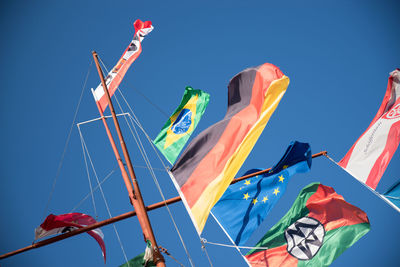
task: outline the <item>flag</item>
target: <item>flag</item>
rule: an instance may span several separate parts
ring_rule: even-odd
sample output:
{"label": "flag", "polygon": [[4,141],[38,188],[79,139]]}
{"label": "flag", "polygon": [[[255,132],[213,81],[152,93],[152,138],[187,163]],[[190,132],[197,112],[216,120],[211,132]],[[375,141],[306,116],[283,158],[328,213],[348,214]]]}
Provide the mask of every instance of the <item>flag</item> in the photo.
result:
{"label": "flag", "polygon": [[152,248],[150,240],[147,240],[146,243],[147,243],[145,252],[141,254],[140,254],[134,258],[119,267],[143,267],[141,266],[148,267],[155,267],[156,265],[153,261],[154,255],[154,251]]}
{"label": "flag", "polygon": [[192,140],[171,169],[170,175],[189,213],[198,233],[201,233],[212,208],[225,191],[247,157],[284,94],[289,83],[289,78],[282,73],[277,67],[268,63],[259,66],[247,69],[234,76],[228,86],[228,108],[225,117],[220,121],[205,130]]}
{"label": "flag", "polygon": [[396,210],[400,212],[400,180],[396,183],[386,191],[383,195],[384,197],[390,201],[393,205],[397,207]]}
{"label": "flag", "polygon": [[313,183],[303,188],[291,208],[281,220],[271,228],[259,242],[255,245],[261,249],[251,249],[245,257],[249,264],[254,267],[269,266],[328,266],[343,252],[369,231],[370,227],[369,221],[365,212],[345,201],[343,197],[335,192],[333,188],[317,183]]}
{"label": "flag", "polygon": [[[139,19],[134,22],[135,33],[133,39],[129,45],[124,52],[122,56],[118,62],[114,67],[108,74],[105,80],[110,96],[111,97],[115,92],[121,82],[123,78],[130,66],[136,59],[140,54],[142,50],[141,43],[145,36],[153,30],[153,27],[151,21],[147,21],[143,22]],[[104,112],[108,104],[107,98],[106,97],[101,82],[96,89],[92,92],[96,102],[98,102],[101,112]]]}
{"label": "flag", "polygon": [[[35,240],[52,235],[59,234],[63,234],[69,232],[78,228],[80,228],[96,223],[95,219],[88,215],[80,213],[67,213],[69,214],[56,215],[50,214],[40,226],[35,229]],[[101,248],[104,261],[106,261],[106,252],[104,240],[104,236],[102,231],[98,228],[86,232],[90,235],[96,240]]]}
{"label": "flag", "polygon": [[199,122],[204,113],[209,101],[210,95],[202,90],[195,90],[190,87],[186,87],[180,104],[165,124],[158,135],[153,142],[170,163],[173,164],[184,146]]}
{"label": "flag", "polygon": [[339,163],[340,167],[341,166],[353,176],[373,189],[376,188],[384,172],[399,144],[400,140],[400,70],[396,68],[390,75],[386,92],[382,103],[377,113],[368,128],[359,138]]}
{"label": "flag", "polygon": [[[281,160],[267,173],[241,181],[229,186],[221,198],[215,205],[212,210],[213,215],[232,241],[237,245],[243,245],[262,222],[272,208],[284,193],[288,182],[293,174],[307,172],[310,170],[312,158],[309,144],[295,141],[290,144]],[[245,175],[256,172],[261,171],[261,169],[253,169],[245,173]]]}
{"label": "flag", "polygon": [[144,262],[144,257],[145,253],[142,253],[140,254],[134,258],[130,260],[124,264],[120,265],[120,267],[155,267],[156,265],[151,261],[147,263]]}

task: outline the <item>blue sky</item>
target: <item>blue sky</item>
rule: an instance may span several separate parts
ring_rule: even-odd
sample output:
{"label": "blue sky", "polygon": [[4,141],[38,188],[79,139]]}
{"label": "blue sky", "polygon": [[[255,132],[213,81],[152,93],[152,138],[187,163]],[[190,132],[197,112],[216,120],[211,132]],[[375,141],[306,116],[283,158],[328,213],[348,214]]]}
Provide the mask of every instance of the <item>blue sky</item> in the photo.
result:
{"label": "blue sky", "polygon": [[[246,68],[268,62],[275,64],[291,79],[287,92],[239,173],[251,168],[269,168],[278,161],[292,139],[310,143],[313,153],[325,150],[338,162],[372,120],[383,98],[389,73],[400,65],[398,17],[400,6],[397,1],[289,1],[282,3],[275,1],[203,1],[199,3],[178,2],[88,1],[1,1],[0,3],[2,36],[0,46],[2,93],[0,109],[1,132],[0,181],[1,195],[0,254],[32,244],[35,229],[49,213],[60,214],[70,212],[90,191],[78,131],[75,126],[51,200],[46,207],[77,104],[92,60],[91,51],[96,50],[108,68],[113,67],[134,35],[132,22],[137,19],[152,20],[155,29],[143,40],[143,52],[128,72],[120,87],[149,136],[155,138],[170,113],[177,107],[186,85],[207,91],[211,96],[210,103],[197,129],[196,134],[222,118],[226,110],[228,81],[237,73]],[[293,176],[284,195],[247,244],[252,245],[287,212],[302,187],[316,181],[331,186],[349,202],[361,208],[369,215],[371,231],[336,260],[332,266],[397,266],[399,214],[338,167],[322,157],[314,160],[311,173]],[[92,238],[85,234],[64,241],[2,260],[0,266],[55,266],[103,266],[100,249]],[[81,128],[98,175],[101,180],[117,166],[101,123],[92,123]],[[190,265],[167,212],[165,208],[149,212],[158,243],[186,266]],[[196,266],[208,266],[208,260],[201,248],[198,236],[182,203],[169,206]],[[144,163],[127,128],[123,126],[146,206],[162,200]],[[102,186],[113,217],[132,210],[118,169]],[[128,258],[143,252],[145,247],[137,218],[132,218],[115,224]],[[90,91],[100,81],[92,65],[76,121],[80,122],[99,117]],[[236,249],[207,245],[207,251],[214,266],[247,266]],[[124,257],[112,226],[102,227],[104,233],[108,257],[106,266],[118,266],[124,262]],[[160,170],[162,165],[150,146],[146,144],[147,151],[166,198],[175,197],[177,193],[168,175]],[[96,213],[90,197],[76,210],[103,220],[109,218],[100,191],[95,191]],[[377,189],[381,193],[400,178],[399,152],[396,152]],[[229,244],[229,240],[213,220],[209,218],[203,234],[208,241]],[[167,264],[172,267],[177,264],[167,257]]]}

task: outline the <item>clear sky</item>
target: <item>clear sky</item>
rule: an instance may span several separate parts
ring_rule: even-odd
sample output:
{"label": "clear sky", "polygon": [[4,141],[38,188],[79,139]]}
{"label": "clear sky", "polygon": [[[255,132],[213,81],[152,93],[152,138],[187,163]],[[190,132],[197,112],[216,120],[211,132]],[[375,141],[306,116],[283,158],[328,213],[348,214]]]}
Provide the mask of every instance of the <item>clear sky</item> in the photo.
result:
{"label": "clear sky", "polygon": [[[212,98],[195,134],[220,120],[225,114],[227,102],[227,84],[235,74],[246,68],[268,62],[275,64],[292,80],[284,97],[238,175],[251,168],[267,168],[277,163],[292,139],[310,143],[313,153],[325,150],[338,162],[369,124],[379,107],[386,89],[389,73],[400,65],[399,1],[200,1],[196,3],[185,1],[28,1],[17,0],[0,2],[0,23],[2,35],[0,43],[2,98],[0,108],[1,133],[0,178],[0,254],[32,244],[34,231],[48,213],[61,214],[70,212],[90,191],[77,126],[73,128],[70,141],[51,200],[46,207],[78,101],[83,87],[84,91],[76,123],[99,117],[89,88],[99,85],[99,79],[93,64],[85,88],[84,82],[92,60],[91,51],[96,50],[108,68],[113,67],[132,38],[134,19],[152,20],[155,29],[143,40],[143,52],[128,72],[120,87],[149,136],[155,138],[170,113],[177,107],[186,85],[207,91]],[[371,231],[340,256],[331,266],[397,266],[400,214],[327,159],[322,157],[314,160],[311,172],[292,177],[285,194],[246,245],[254,245],[287,211],[302,188],[312,182],[318,182],[331,186],[349,202],[365,211],[371,221]],[[85,234],[0,261],[0,266],[104,266],[100,248],[90,236]],[[117,166],[102,125],[98,122],[85,125],[81,128],[99,178],[103,178]],[[186,266],[190,265],[166,209],[150,211],[150,218],[159,244]],[[182,203],[169,206],[196,266],[208,266],[208,260],[201,248],[198,236]],[[149,173],[128,129],[123,127],[146,205],[162,201]],[[132,210],[118,168],[102,186],[112,217]],[[131,258],[144,251],[145,246],[137,219],[131,218],[115,224],[127,257]],[[206,245],[213,266],[247,266],[239,253],[233,248]],[[107,266],[119,266],[125,260],[112,225],[103,229],[107,251]],[[176,190],[151,147],[146,143],[146,149],[166,198],[178,196]],[[108,214],[99,190],[95,194],[95,209],[90,197],[75,210],[101,220],[108,219]],[[376,190],[383,192],[400,178],[400,159],[397,151]],[[211,217],[202,234],[208,241],[229,244],[229,240]],[[174,261],[166,256],[168,266],[177,266]],[[93,174],[90,181],[95,185]]]}

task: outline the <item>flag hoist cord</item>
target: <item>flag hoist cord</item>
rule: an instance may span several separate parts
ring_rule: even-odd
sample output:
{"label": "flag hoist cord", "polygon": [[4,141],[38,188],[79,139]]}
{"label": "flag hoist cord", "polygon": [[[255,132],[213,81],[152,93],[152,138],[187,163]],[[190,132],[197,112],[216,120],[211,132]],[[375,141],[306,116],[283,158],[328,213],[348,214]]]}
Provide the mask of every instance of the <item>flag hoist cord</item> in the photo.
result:
{"label": "flag hoist cord", "polygon": [[339,167],[345,171],[356,180],[368,189],[374,194],[381,199],[387,204],[398,212],[400,212],[400,208],[395,205],[383,195],[373,189],[361,181],[356,178],[353,174],[346,169],[339,165],[337,162],[327,155],[325,155],[329,160]]}

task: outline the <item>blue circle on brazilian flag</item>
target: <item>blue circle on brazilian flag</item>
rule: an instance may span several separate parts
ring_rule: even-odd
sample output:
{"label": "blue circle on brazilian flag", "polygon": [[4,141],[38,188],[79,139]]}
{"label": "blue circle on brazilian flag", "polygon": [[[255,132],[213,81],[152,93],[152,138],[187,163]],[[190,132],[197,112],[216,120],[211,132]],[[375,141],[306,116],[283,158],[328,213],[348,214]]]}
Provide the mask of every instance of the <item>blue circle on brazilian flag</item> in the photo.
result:
{"label": "blue circle on brazilian flag", "polygon": [[189,109],[182,109],[180,113],[175,121],[171,127],[172,132],[173,132],[176,134],[182,134],[188,131],[191,125],[192,121],[191,119],[192,115],[192,111]]}

